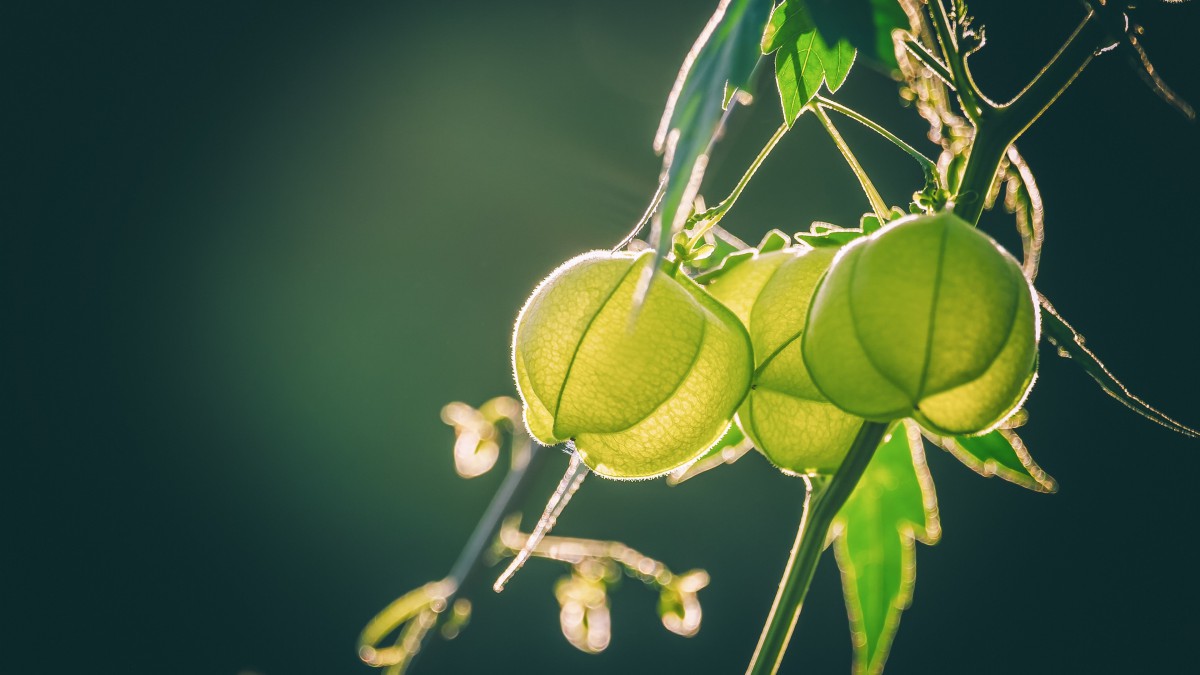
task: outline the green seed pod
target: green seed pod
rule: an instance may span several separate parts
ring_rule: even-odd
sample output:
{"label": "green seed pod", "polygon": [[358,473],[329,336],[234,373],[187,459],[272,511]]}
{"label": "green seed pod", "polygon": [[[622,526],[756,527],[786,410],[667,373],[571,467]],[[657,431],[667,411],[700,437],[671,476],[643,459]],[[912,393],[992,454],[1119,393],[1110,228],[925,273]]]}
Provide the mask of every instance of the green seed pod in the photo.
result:
{"label": "green seed pod", "polygon": [[813,384],[802,357],[800,337],[804,331],[808,307],[814,288],[837,252],[836,248],[793,248],[759,254],[715,279],[708,288],[711,294],[738,315],[748,329],[754,350],[756,368],[750,392],[737,413],[738,424],[760,452],[779,468],[792,474],[831,473],[840,465],[862,423],[861,419],[845,413],[830,403]]}
{"label": "green seed pod", "polygon": [[688,278],[678,279],[658,270],[639,308],[634,300],[654,259],[651,251],[638,254],[599,251],[583,254],[566,262],[537,287],[517,318],[512,354],[518,388],[525,405],[524,417],[531,435],[545,445],[573,440],[578,455],[595,473],[612,478],[637,479],[661,475],[694,460],[721,437],[748,389],[753,366],[748,335],[735,316]]}
{"label": "green seed pod", "polygon": [[808,329],[802,339],[804,360],[817,387],[838,407],[865,418],[879,421],[911,417],[932,430],[948,434],[973,434],[995,427],[1018,407],[1033,382],[1040,320],[1036,296],[1016,260],[988,236],[948,212],[899,219],[870,236],[851,243],[840,252],[816,292],[810,308]]}

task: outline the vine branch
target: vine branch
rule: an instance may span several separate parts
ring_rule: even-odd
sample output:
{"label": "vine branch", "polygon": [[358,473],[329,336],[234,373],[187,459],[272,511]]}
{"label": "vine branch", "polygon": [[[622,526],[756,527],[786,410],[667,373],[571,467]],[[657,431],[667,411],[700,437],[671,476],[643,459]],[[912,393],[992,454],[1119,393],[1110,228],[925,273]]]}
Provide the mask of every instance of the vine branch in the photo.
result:
{"label": "vine branch", "polygon": [[976,225],[984,208],[986,196],[990,191],[1009,146],[1019,138],[1070,85],[1109,38],[1103,28],[1095,19],[1095,13],[1090,10],[1049,63],[1035,77],[1010,103],[996,108],[993,115],[977,120],[975,138],[968,156],[954,210],[956,214],[969,223]]}

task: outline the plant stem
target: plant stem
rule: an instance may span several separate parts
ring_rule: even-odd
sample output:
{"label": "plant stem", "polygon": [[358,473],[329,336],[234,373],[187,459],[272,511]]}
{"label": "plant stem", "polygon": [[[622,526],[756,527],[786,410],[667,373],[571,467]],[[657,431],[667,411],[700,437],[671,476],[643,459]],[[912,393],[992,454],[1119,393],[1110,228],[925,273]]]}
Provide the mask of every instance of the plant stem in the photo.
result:
{"label": "plant stem", "polygon": [[834,110],[872,130],[902,150],[918,162],[927,175],[938,176],[936,163],[909,144],[888,130],[864,115],[844,105],[830,99],[818,95],[814,100],[822,107]]}
{"label": "plant stem", "polygon": [[844,461],[821,493],[811,497],[806,496],[805,508],[795,542],[769,616],[746,675],[763,675],[775,673],[778,669],[798,619],[803,602],[825,545],[827,534],[833,520],[853,491],[883,438],[890,424],[866,421],[860,429]]}
{"label": "plant stem", "polygon": [[903,44],[911,54],[948,86],[953,89],[955,85],[954,84],[953,76],[945,66],[916,38],[909,37],[903,40]]}
{"label": "plant stem", "polygon": [[993,104],[982,95],[972,78],[966,63],[966,55],[961,52],[942,0],[929,0],[929,12],[932,17],[934,28],[944,56],[953,76],[955,89],[963,109],[969,119],[976,123],[994,108]]}
{"label": "plant stem", "polygon": [[699,214],[694,214],[689,220],[686,227],[699,223],[700,227],[693,233],[688,247],[694,247],[704,235],[723,218],[735,203],[758,169],[777,144],[782,138],[789,128],[787,124],[783,124],[773,134],[728,196],[714,207]]}
{"label": "plant stem", "polygon": [[[498,489],[461,552],[445,581],[451,584],[453,589],[445,598],[444,607],[451,607],[457,594],[470,583],[483,567],[483,556],[497,536],[505,517],[522,502],[532,483],[552,453],[548,449],[537,444],[531,444],[526,461],[512,467]],[[423,635],[420,643],[408,662],[409,669],[422,651],[423,644],[434,631],[430,630]],[[513,434],[523,434],[518,430]],[[445,611],[439,617],[445,616]]]}
{"label": "plant stem", "polygon": [[843,156],[858,180],[874,212],[881,222],[886,222],[888,211],[886,204],[844,139],[837,130],[832,121],[819,104],[809,102],[808,106],[823,126]]}
{"label": "plant stem", "polygon": [[970,224],[976,225],[982,213],[988,193],[997,177],[998,170],[1012,139],[995,134],[985,126],[980,126],[971,146],[961,182],[955,198],[954,213]]}
{"label": "plant stem", "polygon": [[1000,116],[1003,128],[1016,139],[1053,104],[1083,70],[1109,39],[1106,31],[1094,12],[1090,10],[1051,60],[1017,96],[1002,109]]}
{"label": "plant stem", "polygon": [[955,198],[954,212],[970,224],[977,224],[984,207],[986,196],[990,191],[1008,147],[1019,138],[1066,89],[1087,65],[1108,37],[1093,12],[1089,11],[1087,15],[1052,59],[1012,102],[995,109],[994,114],[978,120],[976,134],[966,164],[958,193]]}

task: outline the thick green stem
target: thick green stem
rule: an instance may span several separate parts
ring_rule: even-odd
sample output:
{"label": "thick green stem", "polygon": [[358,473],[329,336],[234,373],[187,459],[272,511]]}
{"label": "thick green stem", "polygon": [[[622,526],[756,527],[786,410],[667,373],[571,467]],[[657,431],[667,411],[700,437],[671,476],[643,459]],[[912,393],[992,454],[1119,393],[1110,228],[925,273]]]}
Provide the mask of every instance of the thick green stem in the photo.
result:
{"label": "thick green stem", "polygon": [[748,168],[731,193],[717,205],[710,209],[689,218],[688,227],[697,223],[701,226],[693,233],[689,246],[694,247],[704,235],[723,218],[732,207],[761,165],[782,138],[789,128],[787,124],[783,124],[774,133]]}
{"label": "thick green stem", "polygon": [[955,202],[955,213],[969,223],[977,224],[1008,147],[1020,137],[1067,88],[1092,59],[1098,49],[1104,46],[1107,36],[1094,13],[1090,11],[1050,62],[1012,102],[995,109],[994,114],[978,121],[975,139],[970,151]]}
{"label": "thick green stem", "polygon": [[998,170],[1006,152],[1013,139],[988,132],[988,127],[980,126],[970,150],[960,185],[955,197],[954,213],[972,225],[977,224],[983,210],[987,195],[997,177]]}
{"label": "thick green stem", "polygon": [[888,211],[886,204],[846,142],[837,130],[832,121],[818,103],[814,102],[808,106],[823,126],[843,156],[858,180],[874,212],[881,222],[886,222]]}
{"label": "thick green stem", "polygon": [[827,535],[833,520],[853,491],[883,438],[890,424],[867,421],[860,429],[844,461],[822,492],[806,499],[806,505],[794,545],[769,616],[746,675],[774,674],[778,669],[798,619],[803,602],[825,545]]}

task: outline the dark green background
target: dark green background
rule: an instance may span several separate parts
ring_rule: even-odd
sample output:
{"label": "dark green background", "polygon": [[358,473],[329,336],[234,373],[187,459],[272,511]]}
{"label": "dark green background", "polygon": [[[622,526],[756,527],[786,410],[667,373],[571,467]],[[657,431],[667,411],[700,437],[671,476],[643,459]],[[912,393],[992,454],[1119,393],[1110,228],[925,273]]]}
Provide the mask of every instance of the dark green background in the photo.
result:
{"label": "dark green background", "polygon": [[[6,3],[0,14],[4,106],[2,283],[4,518],[1,672],[212,673],[370,673],[353,654],[360,626],[394,596],[445,573],[500,477],[463,481],[454,476],[440,405],[512,392],[507,346],[514,312],[540,277],[573,253],[614,244],[646,205],[659,167],[649,145],[676,68],[716,2],[629,2],[457,3]],[[1047,348],[1024,438],[1063,489],[1051,497],[972,475],[941,451],[930,453],[946,531],[942,544],[919,550],[919,580],[888,673],[1178,672],[1193,664],[1200,590],[1195,573],[1197,443],[1134,417]],[[1039,285],[1133,389],[1194,425],[1200,422],[1195,343],[1199,132],[1144,88],[1120,57],[1102,57],[1021,144],[1045,192],[1049,232]],[[534,560],[501,597],[480,590],[471,627],[454,643],[432,645],[419,672],[740,672],[751,653],[794,532],[801,487],[754,457],[680,487],[590,481],[560,523],[560,533],[619,539],[681,570],[703,566],[713,575],[701,634],[685,641],[658,625],[651,594],[629,581],[615,593],[613,646],[600,657],[578,654],[559,636],[552,584],[563,569]],[[867,204],[819,128],[801,119],[725,223],[751,241],[772,226],[794,231],[817,219],[851,225]],[[1075,2],[973,2],[992,42],[976,63],[978,77],[998,99],[1015,93],[1079,17]],[[850,646],[835,567],[828,558],[819,571],[784,672],[846,673]],[[1146,42],[1166,78],[1191,100],[1200,100],[1194,45],[1200,7],[1145,6]],[[714,160],[710,197],[726,191],[778,121],[778,104],[769,90],[738,116]],[[883,78],[859,69],[838,96],[919,142],[925,129]],[[895,149],[839,120],[888,199],[904,203],[921,176]],[[984,226],[1011,243],[1008,221],[996,215]]]}

